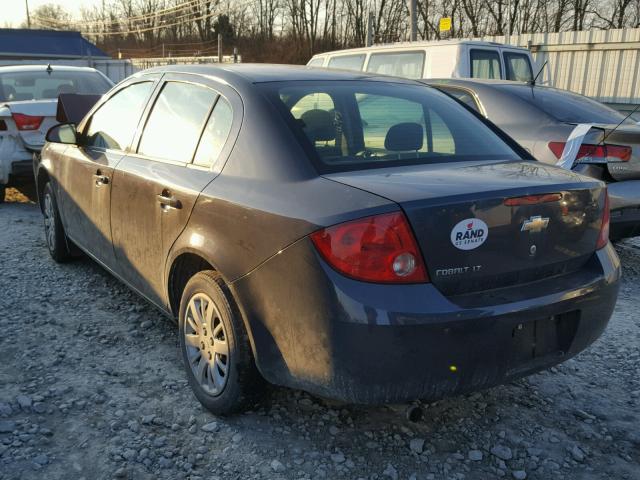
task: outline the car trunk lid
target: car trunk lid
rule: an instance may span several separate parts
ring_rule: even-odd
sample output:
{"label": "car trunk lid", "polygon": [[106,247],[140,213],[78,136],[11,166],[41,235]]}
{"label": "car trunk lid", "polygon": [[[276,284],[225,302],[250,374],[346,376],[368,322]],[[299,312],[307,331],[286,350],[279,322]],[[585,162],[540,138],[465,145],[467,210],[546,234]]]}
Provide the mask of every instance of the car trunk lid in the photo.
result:
{"label": "car trunk lid", "polygon": [[631,148],[631,158],[627,161],[615,161],[615,159],[607,161],[607,169],[610,175],[616,180],[640,179],[640,126],[631,125],[625,124],[619,126],[615,124],[593,124],[591,132],[585,137],[584,144],[588,144],[601,145],[601,144],[623,146]]}
{"label": "car trunk lid", "polygon": [[498,162],[486,164],[466,163],[427,165],[327,174],[327,178],[371,192],[398,203],[407,215],[423,254],[431,280],[444,294],[453,295],[525,283],[577,270],[584,265],[594,252],[601,224],[604,188],[601,182],[536,162]]}
{"label": "car trunk lid", "polygon": [[[40,100],[9,102],[3,104],[9,110],[1,109],[5,112],[3,120],[12,134],[17,134],[22,140],[26,148],[33,151],[39,151],[45,143],[46,131],[58,122],[56,120],[57,99],[47,99],[45,100]],[[17,128],[20,122],[28,122],[34,117],[40,117],[43,119],[36,122],[38,128],[30,129],[23,129]]]}

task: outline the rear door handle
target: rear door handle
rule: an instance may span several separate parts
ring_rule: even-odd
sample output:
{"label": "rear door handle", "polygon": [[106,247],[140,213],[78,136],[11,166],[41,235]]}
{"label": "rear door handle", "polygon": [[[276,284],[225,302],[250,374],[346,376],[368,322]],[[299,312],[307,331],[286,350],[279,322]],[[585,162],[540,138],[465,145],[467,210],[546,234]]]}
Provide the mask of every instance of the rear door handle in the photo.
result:
{"label": "rear door handle", "polygon": [[177,209],[181,209],[182,205],[180,201],[167,190],[163,190],[162,193],[157,195],[157,200],[160,204],[161,208],[166,209],[170,208]]}
{"label": "rear door handle", "polygon": [[98,170],[93,176],[95,183],[96,187],[97,186],[105,185],[109,183],[109,177],[105,175],[102,174],[100,170]]}

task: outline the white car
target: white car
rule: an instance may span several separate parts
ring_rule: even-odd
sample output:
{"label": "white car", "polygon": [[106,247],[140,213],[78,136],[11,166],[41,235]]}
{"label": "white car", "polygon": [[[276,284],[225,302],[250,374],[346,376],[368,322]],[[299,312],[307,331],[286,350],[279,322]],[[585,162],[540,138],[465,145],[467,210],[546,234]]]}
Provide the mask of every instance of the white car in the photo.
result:
{"label": "white car", "polygon": [[45,136],[48,129],[57,123],[56,116],[58,96],[63,93],[94,94],[103,94],[113,86],[113,82],[102,73],[92,68],[52,65],[23,65],[0,67],[0,203],[4,201],[5,188],[10,178],[32,174],[32,156],[38,154],[45,142]]}

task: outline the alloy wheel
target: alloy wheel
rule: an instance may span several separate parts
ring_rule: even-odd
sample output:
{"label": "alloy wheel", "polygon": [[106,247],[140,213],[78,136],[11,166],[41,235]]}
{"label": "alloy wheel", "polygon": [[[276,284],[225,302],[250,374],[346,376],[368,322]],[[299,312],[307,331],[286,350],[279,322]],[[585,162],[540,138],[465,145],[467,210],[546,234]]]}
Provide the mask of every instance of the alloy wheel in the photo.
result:
{"label": "alloy wheel", "polygon": [[222,393],[227,382],[229,371],[229,347],[225,327],[218,309],[212,299],[204,293],[197,293],[190,298],[185,315],[184,330],[183,332],[189,365],[196,380],[203,389],[210,395],[216,396]]}

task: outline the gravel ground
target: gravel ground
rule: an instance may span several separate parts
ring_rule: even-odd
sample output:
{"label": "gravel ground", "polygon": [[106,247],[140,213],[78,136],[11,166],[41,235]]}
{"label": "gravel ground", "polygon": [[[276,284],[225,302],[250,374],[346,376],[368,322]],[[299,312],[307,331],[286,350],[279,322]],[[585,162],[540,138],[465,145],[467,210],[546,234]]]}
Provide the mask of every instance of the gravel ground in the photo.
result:
{"label": "gravel ground", "polygon": [[215,417],[202,409],[190,392],[178,357],[176,327],[87,258],[61,266],[54,263],[46,252],[40,211],[14,191],[9,197],[17,202],[0,205],[0,479],[114,478],[291,479],[640,479],[640,323],[637,316],[640,305],[640,241],[626,241],[617,246],[624,266],[624,279],[616,312],[604,336],[586,352],[556,368],[509,385],[424,406],[424,419],[414,423],[406,420],[404,406],[368,408],[331,403],[300,392],[273,388],[253,411],[232,418]]}

